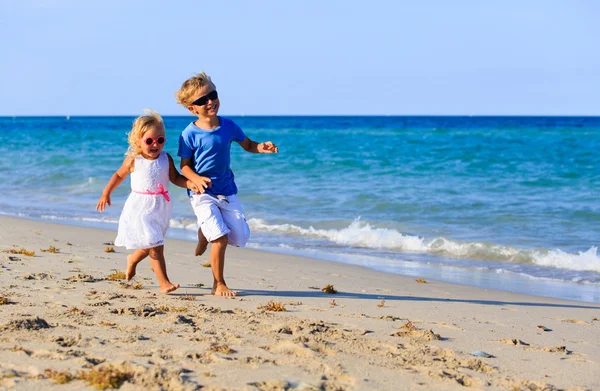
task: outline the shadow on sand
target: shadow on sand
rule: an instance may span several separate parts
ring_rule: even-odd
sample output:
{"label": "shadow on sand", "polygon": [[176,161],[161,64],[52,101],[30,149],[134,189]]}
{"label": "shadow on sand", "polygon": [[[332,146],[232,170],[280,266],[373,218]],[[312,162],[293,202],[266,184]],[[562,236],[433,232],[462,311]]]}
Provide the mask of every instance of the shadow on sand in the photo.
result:
{"label": "shadow on sand", "polygon": [[[600,310],[600,305],[588,304],[568,304],[550,303],[530,301],[513,301],[491,300],[464,299],[454,298],[438,298],[411,296],[398,296],[383,294],[374,294],[343,292],[338,291],[336,294],[328,294],[317,290],[311,291],[288,291],[266,290],[259,290],[248,289],[239,292],[238,297],[262,296],[274,298],[278,297],[295,298],[319,298],[372,300],[379,302],[383,299],[387,301],[414,301],[433,302],[456,303],[465,303],[481,305],[498,305],[533,306],[538,307],[561,308],[592,309]],[[180,292],[183,290],[194,289],[200,289],[206,292],[208,288],[202,288],[187,286],[182,286],[177,292],[170,294],[173,296],[203,296],[210,293],[208,292],[196,293],[187,291],[186,293]]]}

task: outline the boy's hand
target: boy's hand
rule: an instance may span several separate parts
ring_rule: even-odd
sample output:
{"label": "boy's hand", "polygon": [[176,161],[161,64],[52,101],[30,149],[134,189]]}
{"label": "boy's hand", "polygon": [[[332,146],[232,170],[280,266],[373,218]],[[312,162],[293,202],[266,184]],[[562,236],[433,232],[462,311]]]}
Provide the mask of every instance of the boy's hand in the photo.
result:
{"label": "boy's hand", "polygon": [[102,212],[105,210],[106,204],[108,204],[108,206],[112,206],[111,202],[110,195],[105,195],[103,194],[100,198],[96,206],[96,209],[94,210]]}
{"label": "boy's hand", "polygon": [[197,190],[193,190],[198,194],[203,194],[207,188],[211,187],[212,186],[211,179],[207,177],[199,176],[192,183],[196,186]]}
{"label": "boy's hand", "polygon": [[270,141],[265,142],[257,144],[257,149],[259,153],[278,153],[278,148],[275,144]]}

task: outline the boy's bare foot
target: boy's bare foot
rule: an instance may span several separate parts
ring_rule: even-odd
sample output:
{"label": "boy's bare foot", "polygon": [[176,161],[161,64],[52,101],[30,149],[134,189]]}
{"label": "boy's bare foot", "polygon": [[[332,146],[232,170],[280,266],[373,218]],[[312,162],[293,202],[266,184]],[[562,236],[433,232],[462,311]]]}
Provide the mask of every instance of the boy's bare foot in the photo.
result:
{"label": "boy's bare foot", "polygon": [[131,260],[131,258],[130,257],[134,254],[131,254],[127,256],[127,263],[126,276],[126,280],[129,281],[136,275],[136,267],[139,262],[135,262]]}
{"label": "boy's bare foot", "polygon": [[167,294],[172,292],[179,288],[181,286],[178,284],[173,284],[169,282],[161,285],[160,284],[160,289],[162,293]]}
{"label": "boy's bare foot", "polygon": [[203,254],[206,250],[208,245],[208,241],[207,240],[203,234],[200,228],[198,230],[198,242],[195,251],[195,256],[199,256]]}
{"label": "boy's bare foot", "polygon": [[233,296],[237,296],[238,293],[229,289],[224,283],[216,283],[218,284],[214,285],[212,290],[211,291],[212,294],[216,296],[227,296],[231,297]]}

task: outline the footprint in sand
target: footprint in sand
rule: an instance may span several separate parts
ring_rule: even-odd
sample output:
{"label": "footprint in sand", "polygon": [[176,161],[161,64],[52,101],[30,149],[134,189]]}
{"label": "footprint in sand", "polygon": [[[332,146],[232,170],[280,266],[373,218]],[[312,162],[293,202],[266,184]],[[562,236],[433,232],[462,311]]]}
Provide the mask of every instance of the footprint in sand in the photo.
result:
{"label": "footprint in sand", "polygon": [[264,347],[264,349],[272,352],[276,354],[281,353],[298,357],[314,357],[315,353],[314,351],[303,344],[295,343],[291,341],[282,341],[275,344]]}
{"label": "footprint in sand", "polygon": [[590,323],[577,319],[566,319],[556,318],[552,318],[552,319],[560,321],[560,322],[577,324],[584,325],[590,325]]}
{"label": "footprint in sand", "polygon": [[10,322],[0,328],[0,330],[8,332],[14,331],[25,330],[38,330],[43,329],[52,328],[44,319],[37,317],[32,318],[28,318],[10,321]]}

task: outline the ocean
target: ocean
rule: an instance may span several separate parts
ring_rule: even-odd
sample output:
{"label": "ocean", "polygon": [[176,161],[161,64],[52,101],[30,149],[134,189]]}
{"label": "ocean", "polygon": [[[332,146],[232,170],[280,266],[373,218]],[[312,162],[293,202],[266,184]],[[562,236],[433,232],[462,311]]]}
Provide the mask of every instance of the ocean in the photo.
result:
{"label": "ocean", "polygon": [[[287,253],[366,267],[386,272],[495,289],[588,302],[600,303],[600,258],[597,253],[600,230],[600,117],[232,117],[253,141],[273,141],[279,146],[279,155],[257,155],[244,152],[235,142],[232,146],[232,168],[252,234],[249,247],[277,253]],[[0,117],[0,214],[116,230],[120,211],[130,190],[128,179],[112,195],[113,207],[103,214],[93,210],[104,186],[121,163],[127,146],[126,134],[134,121],[132,117]],[[169,187],[174,206],[169,237],[194,241],[197,226],[184,189]],[[166,148],[178,166],[177,137],[193,117],[165,117],[167,140]]]}

